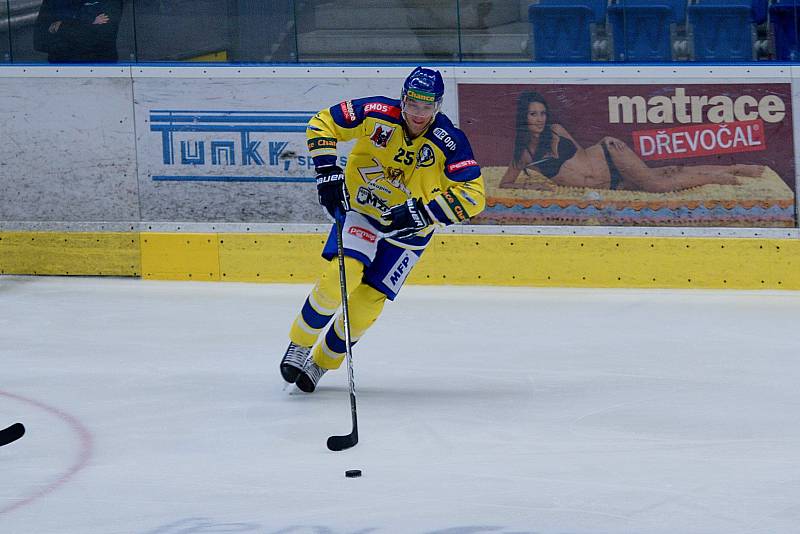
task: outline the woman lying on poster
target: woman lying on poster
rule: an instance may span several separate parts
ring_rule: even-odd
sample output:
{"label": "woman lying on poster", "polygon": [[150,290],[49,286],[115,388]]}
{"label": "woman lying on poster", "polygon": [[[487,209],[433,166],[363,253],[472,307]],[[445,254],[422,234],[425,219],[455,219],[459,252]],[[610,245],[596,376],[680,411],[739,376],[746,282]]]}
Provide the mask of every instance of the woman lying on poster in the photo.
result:
{"label": "woman lying on poster", "polygon": [[[499,184],[501,188],[551,189],[558,186],[619,190],[634,190],[652,192],[670,192],[710,184],[739,184],[738,176],[760,177],[765,169],[760,165],[713,165],[648,167],[626,143],[614,137],[604,137],[600,142],[585,149],[559,124],[552,122],[547,103],[541,95],[535,92],[521,93],[518,103],[516,119],[516,134],[513,159]],[[548,178],[550,182],[545,184],[528,181],[517,182],[521,172],[529,175],[531,169]]]}

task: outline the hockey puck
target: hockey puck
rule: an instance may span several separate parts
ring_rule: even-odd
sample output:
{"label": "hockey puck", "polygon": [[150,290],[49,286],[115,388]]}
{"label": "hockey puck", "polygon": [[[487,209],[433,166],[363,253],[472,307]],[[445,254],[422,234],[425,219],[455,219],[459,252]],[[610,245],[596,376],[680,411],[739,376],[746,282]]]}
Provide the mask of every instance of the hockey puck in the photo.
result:
{"label": "hockey puck", "polygon": [[354,478],[361,477],[362,474],[361,470],[356,469],[352,470],[346,470],[344,475],[348,478]]}

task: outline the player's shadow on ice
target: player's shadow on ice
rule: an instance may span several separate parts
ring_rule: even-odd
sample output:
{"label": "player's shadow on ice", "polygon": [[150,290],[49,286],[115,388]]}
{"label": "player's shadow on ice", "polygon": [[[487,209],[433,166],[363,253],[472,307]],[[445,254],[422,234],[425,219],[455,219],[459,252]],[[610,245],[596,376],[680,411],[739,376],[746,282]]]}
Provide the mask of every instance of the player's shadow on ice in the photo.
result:
{"label": "player's shadow on ice", "polygon": [[9,275],[0,273],[0,292],[7,293],[16,291],[25,288],[26,286],[34,284],[36,281],[35,277],[13,275]]}
{"label": "player's shadow on ice", "polygon": [[[530,395],[530,389],[525,390],[525,383],[520,383],[519,388],[509,387],[506,383],[501,389],[496,382],[482,385],[470,382],[459,385],[449,385],[445,387],[432,388],[428,383],[424,385],[368,386],[360,387],[356,384],[356,397],[359,402],[379,401],[396,402],[406,405],[413,404],[423,405],[431,402],[464,401],[471,403],[483,401],[488,402],[507,402],[522,395]],[[337,400],[346,403],[349,390],[347,385],[326,385],[320,384],[313,393],[304,393],[295,387],[290,391],[290,395],[293,399],[300,398],[317,401],[333,402]]]}

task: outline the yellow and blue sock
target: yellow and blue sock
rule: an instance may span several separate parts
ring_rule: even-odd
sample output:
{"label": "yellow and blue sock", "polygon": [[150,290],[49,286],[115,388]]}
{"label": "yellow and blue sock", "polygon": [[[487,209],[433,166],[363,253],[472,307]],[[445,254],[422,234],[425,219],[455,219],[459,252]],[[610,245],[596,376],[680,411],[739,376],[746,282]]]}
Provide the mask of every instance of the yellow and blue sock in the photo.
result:
{"label": "yellow and blue sock", "polygon": [[[361,282],[349,295],[349,313],[351,336],[351,342],[354,343],[360,339],[371,325],[376,321],[382,311],[386,298],[384,294]],[[328,369],[337,369],[341,364],[346,354],[346,347],[342,313],[340,313],[328,329],[323,339],[315,349],[312,354],[313,361],[321,367]]]}
{"label": "yellow and blue sock", "polygon": [[[329,262],[318,281],[307,298],[301,310],[292,325],[289,336],[292,342],[301,346],[310,347],[315,344],[320,334],[341,305],[341,291],[339,279],[339,272],[338,257]],[[345,269],[347,276],[347,287],[351,292],[361,281],[365,265],[353,258],[345,257]]]}

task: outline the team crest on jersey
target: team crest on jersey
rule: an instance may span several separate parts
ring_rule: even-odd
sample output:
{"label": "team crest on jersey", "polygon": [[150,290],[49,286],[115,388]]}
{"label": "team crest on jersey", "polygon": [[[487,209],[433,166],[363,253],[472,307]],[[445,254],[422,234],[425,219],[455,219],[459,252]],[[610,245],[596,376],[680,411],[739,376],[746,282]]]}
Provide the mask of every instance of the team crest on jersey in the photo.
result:
{"label": "team crest on jersey", "polygon": [[425,167],[429,167],[434,164],[435,159],[434,152],[430,145],[426,144],[423,145],[418,154],[416,168]]}
{"label": "team crest on jersey", "polygon": [[380,123],[375,125],[375,127],[370,137],[370,139],[376,147],[381,148],[386,148],[391,137],[395,130],[396,129]]}
{"label": "team crest on jersey", "polygon": [[356,201],[359,205],[366,206],[371,206],[382,212],[388,211],[389,205],[372,190],[366,187],[360,186],[356,195]]}
{"label": "team crest on jersey", "polygon": [[385,172],[384,179],[397,189],[399,189],[405,193],[410,196],[412,194],[408,189],[405,184],[405,173],[403,169],[396,168],[392,167],[387,167]]}

